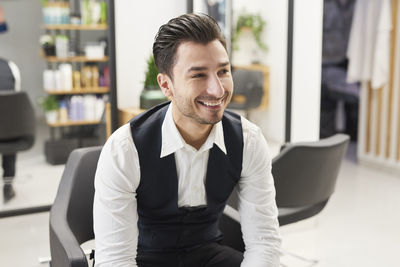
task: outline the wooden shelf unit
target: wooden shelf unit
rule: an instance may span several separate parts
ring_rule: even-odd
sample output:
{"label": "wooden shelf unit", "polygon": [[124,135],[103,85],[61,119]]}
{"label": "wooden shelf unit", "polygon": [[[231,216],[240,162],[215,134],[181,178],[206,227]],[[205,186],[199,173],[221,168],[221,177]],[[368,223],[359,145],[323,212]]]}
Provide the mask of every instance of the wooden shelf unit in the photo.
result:
{"label": "wooden shelf unit", "polygon": [[91,125],[101,124],[99,123],[102,121],[98,120],[91,121],[85,120],[81,120],[83,121],[70,121],[64,122],[46,123],[51,127],[57,127],[74,126]]}
{"label": "wooden shelf unit", "polygon": [[47,30],[107,30],[108,28],[107,24],[89,25],[83,25],[65,24],[48,24],[43,27]]}
{"label": "wooden shelf unit", "polygon": [[57,89],[51,90],[45,90],[46,93],[52,95],[66,95],[85,94],[104,94],[109,93],[110,90],[109,87],[98,87],[96,88],[84,88],[77,90],[78,89],[66,90],[55,90]]}
{"label": "wooden shelf unit", "polygon": [[106,56],[102,58],[88,58],[84,56],[79,56],[64,58],[59,58],[55,56],[46,56],[44,57],[47,62],[107,62],[108,60],[108,56]]}

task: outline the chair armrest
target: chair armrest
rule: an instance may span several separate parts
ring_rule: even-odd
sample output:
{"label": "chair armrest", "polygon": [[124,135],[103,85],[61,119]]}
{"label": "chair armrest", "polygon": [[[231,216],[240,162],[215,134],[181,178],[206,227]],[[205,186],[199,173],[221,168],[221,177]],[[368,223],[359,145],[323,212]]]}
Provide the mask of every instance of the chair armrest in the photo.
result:
{"label": "chair armrest", "polygon": [[66,219],[62,220],[59,216],[57,219],[57,212],[52,211],[50,219],[50,239],[51,247],[50,245],[51,255],[51,266],[54,267],[62,266],[79,267],[88,267],[88,264],[85,253],[84,253],[69,227],[66,223],[65,224]]}

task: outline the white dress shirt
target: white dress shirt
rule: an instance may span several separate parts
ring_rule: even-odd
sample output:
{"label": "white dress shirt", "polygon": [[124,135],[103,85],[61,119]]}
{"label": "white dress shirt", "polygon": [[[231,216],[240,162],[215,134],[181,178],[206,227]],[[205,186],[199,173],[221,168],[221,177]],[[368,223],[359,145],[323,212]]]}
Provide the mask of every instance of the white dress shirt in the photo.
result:
{"label": "white dress shirt", "polygon": [[[133,141],[129,123],[120,128],[109,138],[104,146],[99,159],[95,178],[94,221],[96,266],[131,267],[136,266],[136,256],[138,237],[137,220],[138,222],[136,192],[140,179],[140,169],[137,151]],[[241,177],[236,188],[239,196],[239,211],[244,242],[246,249],[241,267],[266,267],[279,266],[279,251],[281,242],[278,230],[277,209],[275,202],[275,191],[273,179],[271,172],[271,159],[266,142],[259,128],[242,117],[242,123],[244,144],[242,170]],[[206,204],[205,181],[209,152],[214,143],[226,154],[226,150],[224,140],[222,122],[215,125],[206,141],[198,151],[184,142],[174,122],[172,116],[172,106],[170,105],[165,117],[162,127],[162,144],[160,157],[164,157],[174,152],[178,178],[178,206],[196,206]]]}

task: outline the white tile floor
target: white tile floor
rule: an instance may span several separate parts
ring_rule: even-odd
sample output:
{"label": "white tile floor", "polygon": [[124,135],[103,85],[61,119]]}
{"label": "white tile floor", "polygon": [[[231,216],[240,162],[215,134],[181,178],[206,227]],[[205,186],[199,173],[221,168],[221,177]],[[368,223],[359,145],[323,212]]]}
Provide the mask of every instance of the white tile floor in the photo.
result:
{"label": "white tile floor", "polygon": [[[393,267],[400,266],[400,259],[398,255],[400,248],[400,178],[382,172],[357,165],[353,161],[346,160],[342,166],[335,193],[324,210],[317,217],[292,225],[282,227],[283,247],[291,252],[295,252],[303,256],[319,259],[318,267],[357,266],[367,267],[378,266]],[[289,266],[307,266],[289,257],[284,257],[281,261]]]}
{"label": "white tile floor", "polygon": [[[284,249],[304,256],[318,259],[319,263],[312,266],[323,267],[396,267],[400,266],[400,259],[398,255],[400,248],[400,177],[358,165],[350,158],[343,163],[335,193],[322,213],[313,218],[292,225],[288,225],[281,228]],[[47,267],[49,264],[39,264],[38,258],[49,256],[48,228],[49,214],[44,212],[37,214],[0,219],[0,266],[27,267]],[[55,181],[46,183],[49,189],[42,187],[41,192],[50,192],[58,181],[56,175],[61,175],[62,167],[49,167],[42,157],[42,162],[32,162],[31,166],[37,168],[37,172],[43,171],[43,180],[48,175],[47,179],[52,179]],[[283,256],[282,262],[286,267],[311,266],[289,256]],[[354,151],[354,147],[350,147],[350,151]]]}

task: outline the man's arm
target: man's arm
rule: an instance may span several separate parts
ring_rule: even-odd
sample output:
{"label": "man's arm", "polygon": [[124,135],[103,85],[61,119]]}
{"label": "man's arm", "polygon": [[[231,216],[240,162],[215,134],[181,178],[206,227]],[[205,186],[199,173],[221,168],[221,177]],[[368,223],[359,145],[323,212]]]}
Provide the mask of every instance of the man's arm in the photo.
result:
{"label": "man's arm", "polygon": [[244,258],[241,267],[275,267],[279,266],[279,254],[281,242],[279,231],[279,224],[277,218],[278,213],[275,200],[275,190],[273,178],[271,172],[271,157],[270,157],[267,144],[259,128],[254,125],[250,125],[247,120],[242,120],[244,132],[245,145],[243,155],[243,163],[242,176],[238,184],[238,205],[245,248]]}
{"label": "man's arm", "polygon": [[94,217],[95,249],[95,262],[97,267],[103,267],[110,266],[117,267],[121,266],[128,267],[132,267],[137,266],[135,262],[138,236],[137,217],[136,189],[139,181],[139,165],[137,156],[137,152],[131,138],[129,125],[125,125],[115,132],[109,139],[103,148],[99,160],[96,173],[95,180]]}

